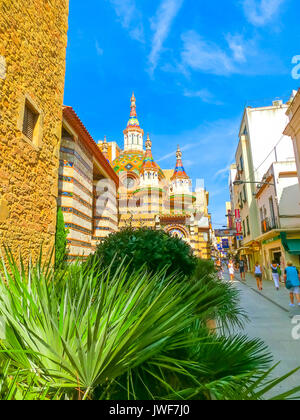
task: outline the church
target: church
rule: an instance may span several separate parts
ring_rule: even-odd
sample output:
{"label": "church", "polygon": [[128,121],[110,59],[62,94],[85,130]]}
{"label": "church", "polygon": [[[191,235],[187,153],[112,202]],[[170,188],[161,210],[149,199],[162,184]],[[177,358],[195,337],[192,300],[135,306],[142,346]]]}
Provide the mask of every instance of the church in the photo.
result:
{"label": "church", "polygon": [[130,226],[134,228],[147,227],[154,229],[161,229],[186,241],[193,249],[196,256],[206,259],[210,257],[210,216],[208,212],[209,194],[202,185],[192,192],[192,182],[184,168],[182,158],[182,153],[179,146],[174,157],[175,169],[163,169],[156,163],[152,153],[152,142],[148,133],[144,145],[144,132],[140,125],[137,115],[136,102],[134,93],[131,98],[131,107],[129,120],[126,128],[123,132],[124,136],[124,147],[122,151],[115,142],[107,142],[106,138],[97,144],[119,178],[120,182],[117,194],[119,216],[118,229]]}
{"label": "church", "polygon": [[[19,0],[11,3],[0,21],[4,30],[0,47],[0,115],[0,170],[0,247],[7,245],[15,257],[23,256],[24,260],[40,258],[42,244],[42,260],[46,262],[55,243],[58,206],[62,210],[68,235],[68,258],[73,259],[79,257],[85,258],[96,249],[97,244],[110,234],[126,226],[140,227],[144,226],[154,229],[162,229],[187,241],[199,257],[208,258],[210,253],[209,239],[210,219],[208,212],[208,194],[202,185],[192,193],[192,182],[183,168],[182,153],[178,147],[175,169],[161,169],[152,156],[152,142],[148,135],[144,144],[144,133],[137,118],[135,97],[132,95],[130,117],[124,133],[124,146],[122,151],[116,142],[95,142],[85,126],[72,107],[63,105],[68,19],[68,2],[61,0],[52,0],[45,15],[43,2],[38,0],[26,15],[18,12],[29,7],[27,1]],[[29,33],[33,36],[20,48],[20,33]],[[54,26],[49,25],[49,21],[55,22]],[[106,185],[110,185],[111,195]]]}

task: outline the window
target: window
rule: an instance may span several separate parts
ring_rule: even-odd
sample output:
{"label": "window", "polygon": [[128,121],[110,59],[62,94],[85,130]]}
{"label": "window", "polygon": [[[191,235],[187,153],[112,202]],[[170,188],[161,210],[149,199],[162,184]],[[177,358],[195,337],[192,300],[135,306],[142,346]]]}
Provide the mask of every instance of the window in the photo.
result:
{"label": "window", "polygon": [[264,205],[263,207],[264,215],[264,220],[267,216],[267,211]]}
{"label": "window", "polygon": [[244,184],[243,188],[244,202],[248,201],[247,200],[246,187]]}
{"label": "window", "polygon": [[26,100],[25,105],[23,123],[23,133],[29,140],[33,141],[34,137],[34,134],[38,119],[39,114],[35,111],[33,109]]}
{"label": "window", "polygon": [[242,173],[244,169],[244,165],[243,158],[241,155],[240,160],[240,167],[242,169],[240,169]]}
{"label": "window", "polygon": [[247,229],[247,235],[250,235],[250,227],[249,222],[249,218],[247,215],[246,219]]}
{"label": "window", "polygon": [[261,223],[263,221],[264,217],[263,212],[263,208],[260,208],[260,215]]}
{"label": "window", "polygon": [[243,221],[243,234],[245,238],[246,236],[246,232],[245,225],[245,221]]}
{"label": "window", "polygon": [[240,207],[242,210],[243,206],[243,200],[242,193],[239,194]]}
{"label": "window", "polygon": [[269,199],[270,212],[271,218],[271,222],[272,228],[275,228],[276,221],[275,216],[274,206],[273,202],[273,198],[271,196]]}

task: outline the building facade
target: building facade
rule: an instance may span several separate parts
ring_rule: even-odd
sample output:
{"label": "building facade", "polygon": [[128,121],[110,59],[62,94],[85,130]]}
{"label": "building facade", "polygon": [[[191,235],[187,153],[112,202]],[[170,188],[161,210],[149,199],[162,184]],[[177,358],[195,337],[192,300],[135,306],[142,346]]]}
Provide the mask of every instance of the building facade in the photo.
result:
{"label": "building facade", "polygon": [[[262,183],[257,185],[256,196],[257,205],[259,210],[260,234],[256,239],[260,244],[262,256],[262,262],[265,267],[270,267],[272,261],[276,261],[283,269],[287,266],[287,261],[292,261],[294,265],[300,267],[300,204],[300,191],[299,187],[295,161],[274,162],[262,179]],[[267,276],[271,279],[271,273],[266,269]]]}
{"label": "building facade", "polygon": [[[210,258],[210,217],[208,213],[209,194],[202,186],[192,192],[192,183],[183,166],[182,153],[178,145],[176,155],[176,162],[174,170],[160,168],[152,156],[152,144],[149,134],[144,145],[144,132],[139,123],[136,110],[136,99],[132,94],[130,117],[126,128],[123,133],[124,137],[124,147],[115,159],[111,160],[111,164],[115,172],[120,178],[120,187],[118,193],[119,217],[119,229],[127,226],[138,227],[148,227],[154,229],[163,229],[170,234],[178,236],[190,244],[197,256],[204,258]],[[99,146],[109,159],[108,149],[114,146],[104,140]]]}
{"label": "building facade", "polygon": [[256,185],[260,182],[270,166],[273,162],[284,161],[294,161],[294,153],[292,141],[283,132],[288,122],[288,118],[286,114],[289,105],[281,103],[283,101],[274,101],[272,106],[257,108],[251,108],[249,107],[245,109],[239,132],[239,142],[236,153],[236,176],[232,188],[234,199],[235,209],[239,210],[242,225],[243,241],[238,241],[237,247],[240,254],[246,258],[249,268],[252,269],[256,261],[262,262],[261,243],[256,239],[261,235],[259,211],[256,199]]}
{"label": "building facade", "polygon": [[289,122],[283,134],[290,136],[292,138],[293,142],[294,149],[297,168],[299,184],[300,186],[300,88],[298,91],[294,91],[290,101],[290,105],[287,111],[287,115],[289,118]]}
{"label": "building facade", "polygon": [[68,258],[72,259],[79,256],[85,257],[95,250],[96,244],[111,233],[118,230],[118,212],[116,194],[119,184],[119,178],[112,169],[106,157],[101,151],[79,118],[71,107],[64,107],[63,114],[62,137],[60,151],[60,159],[58,189],[58,204],[62,209],[64,216],[65,226],[68,231]]}
{"label": "building facade", "polygon": [[53,0],[49,2],[38,0],[31,2],[23,0],[0,0],[0,131],[0,243],[9,246],[15,255],[21,253],[24,258],[37,256],[42,242],[45,255],[53,246],[55,237],[58,189],[57,185],[60,141],[65,72],[65,60],[67,40],[68,14],[68,0]]}

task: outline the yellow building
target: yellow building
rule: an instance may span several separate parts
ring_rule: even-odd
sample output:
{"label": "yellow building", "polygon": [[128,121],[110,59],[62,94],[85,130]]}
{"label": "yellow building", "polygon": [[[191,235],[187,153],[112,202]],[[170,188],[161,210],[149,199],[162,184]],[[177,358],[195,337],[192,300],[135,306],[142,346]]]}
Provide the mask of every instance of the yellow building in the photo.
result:
{"label": "yellow building", "polygon": [[68,0],[54,0],[50,2],[42,0],[29,1],[21,0],[0,0],[0,168],[0,242],[10,246],[15,255],[20,251],[24,257],[37,254],[43,241],[44,252],[54,245],[56,222],[58,188],[57,187],[62,116],[62,108],[64,88],[68,17]]}
{"label": "yellow building", "polygon": [[[176,164],[174,170],[162,170],[152,157],[152,143],[148,134],[144,147],[143,140],[144,132],[139,123],[136,111],[136,102],[134,94],[131,99],[131,107],[130,118],[124,133],[124,148],[115,159],[111,161],[112,166],[120,179],[120,187],[118,192],[119,212],[119,229],[127,226],[138,227],[146,226],[155,229],[163,229],[170,234],[178,236],[190,244],[197,256],[204,258],[210,258],[210,220],[208,212],[208,205],[209,197],[208,193],[204,188],[200,188],[193,192],[191,180],[184,169],[182,161],[182,153],[178,145],[176,155]],[[113,146],[105,141],[98,144],[109,159],[108,149]]]}

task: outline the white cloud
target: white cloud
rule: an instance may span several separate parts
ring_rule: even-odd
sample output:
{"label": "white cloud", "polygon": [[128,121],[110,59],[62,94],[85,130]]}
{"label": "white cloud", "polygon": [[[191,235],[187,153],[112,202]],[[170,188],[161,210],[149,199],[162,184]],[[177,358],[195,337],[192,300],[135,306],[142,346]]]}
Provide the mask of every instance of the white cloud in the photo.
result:
{"label": "white cloud", "polygon": [[243,63],[241,62],[246,62],[246,44],[242,36],[238,35],[234,35],[228,34],[226,38],[229,47],[233,54],[233,58],[238,62]]}
{"label": "white cloud", "polygon": [[214,176],[213,179],[215,179],[221,176],[224,177],[226,177],[229,173],[230,166],[227,166],[217,171]]}
{"label": "white cloud", "polygon": [[142,21],[142,16],[140,12],[136,6],[135,0],[108,0],[112,5],[123,27],[128,30],[130,37],[140,42],[144,42],[144,29]]}
{"label": "white cloud", "polygon": [[208,89],[204,88],[204,89],[193,91],[186,89],[184,91],[184,96],[192,98],[198,98],[202,100],[204,102],[210,104],[219,105],[223,105],[223,103],[215,98],[215,95],[211,93]]}
{"label": "white cloud", "polygon": [[226,192],[226,187],[225,187],[218,189],[214,190],[210,190],[209,192],[210,198],[212,198],[219,195],[224,193],[225,190]]}
{"label": "white cloud", "polygon": [[[174,158],[176,156],[177,146],[173,151],[165,155],[157,160],[157,162],[160,162],[168,159],[172,157]],[[182,152],[186,150],[187,150],[193,146],[193,144],[187,144],[182,147],[180,147],[180,148]],[[179,144],[178,141],[177,144]],[[175,140],[175,142],[174,145],[176,142]]]}
{"label": "white cloud", "polygon": [[152,140],[154,147],[156,144],[165,145],[167,154],[155,159],[157,163],[168,160],[170,158],[175,159],[176,151],[176,145],[180,145],[181,151],[184,152],[184,160],[189,159],[194,160],[195,155],[201,156],[201,161],[210,164],[224,165],[224,159],[228,160],[227,168],[232,162],[236,145],[235,139],[239,129],[240,120],[236,118],[232,119],[218,120],[209,123],[205,123],[198,127],[192,130],[185,131],[176,135],[153,135]]}
{"label": "white cloud", "polygon": [[99,43],[97,40],[95,45],[97,53],[99,56],[102,56],[104,52],[102,48],[101,48]]}
{"label": "white cloud", "polygon": [[188,31],[182,35],[182,38],[184,45],[182,53],[182,59],[183,63],[193,69],[217,75],[229,75],[237,72],[233,58],[214,43],[204,40],[196,31]]}
{"label": "white cloud", "polygon": [[[195,31],[188,31],[182,35],[183,47],[181,53],[181,68],[186,69],[184,74],[188,74],[189,69],[219,76],[230,76],[234,74],[248,75],[285,74],[287,73],[286,67],[281,61],[279,57],[275,55],[273,51],[262,50],[259,46],[259,38],[245,39],[241,34],[226,34],[222,47],[213,42],[207,41]],[[176,68],[180,71],[180,67]]]}
{"label": "white cloud", "polygon": [[284,0],[244,0],[242,2],[245,15],[249,22],[256,26],[262,26],[270,22],[279,11],[280,6],[286,1]]}
{"label": "white cloud", "polygon": [[152,48],[149,57],[149,62],[151,67],[149,72],[153,73],[157,66],[160,55],[163,45],[169,34],[172,24],[180,9],[182,5],[184,0],[163,0],[160,5],[158,9],[155,17],[151,21],[151,28],[154,33],[152,41]]}

